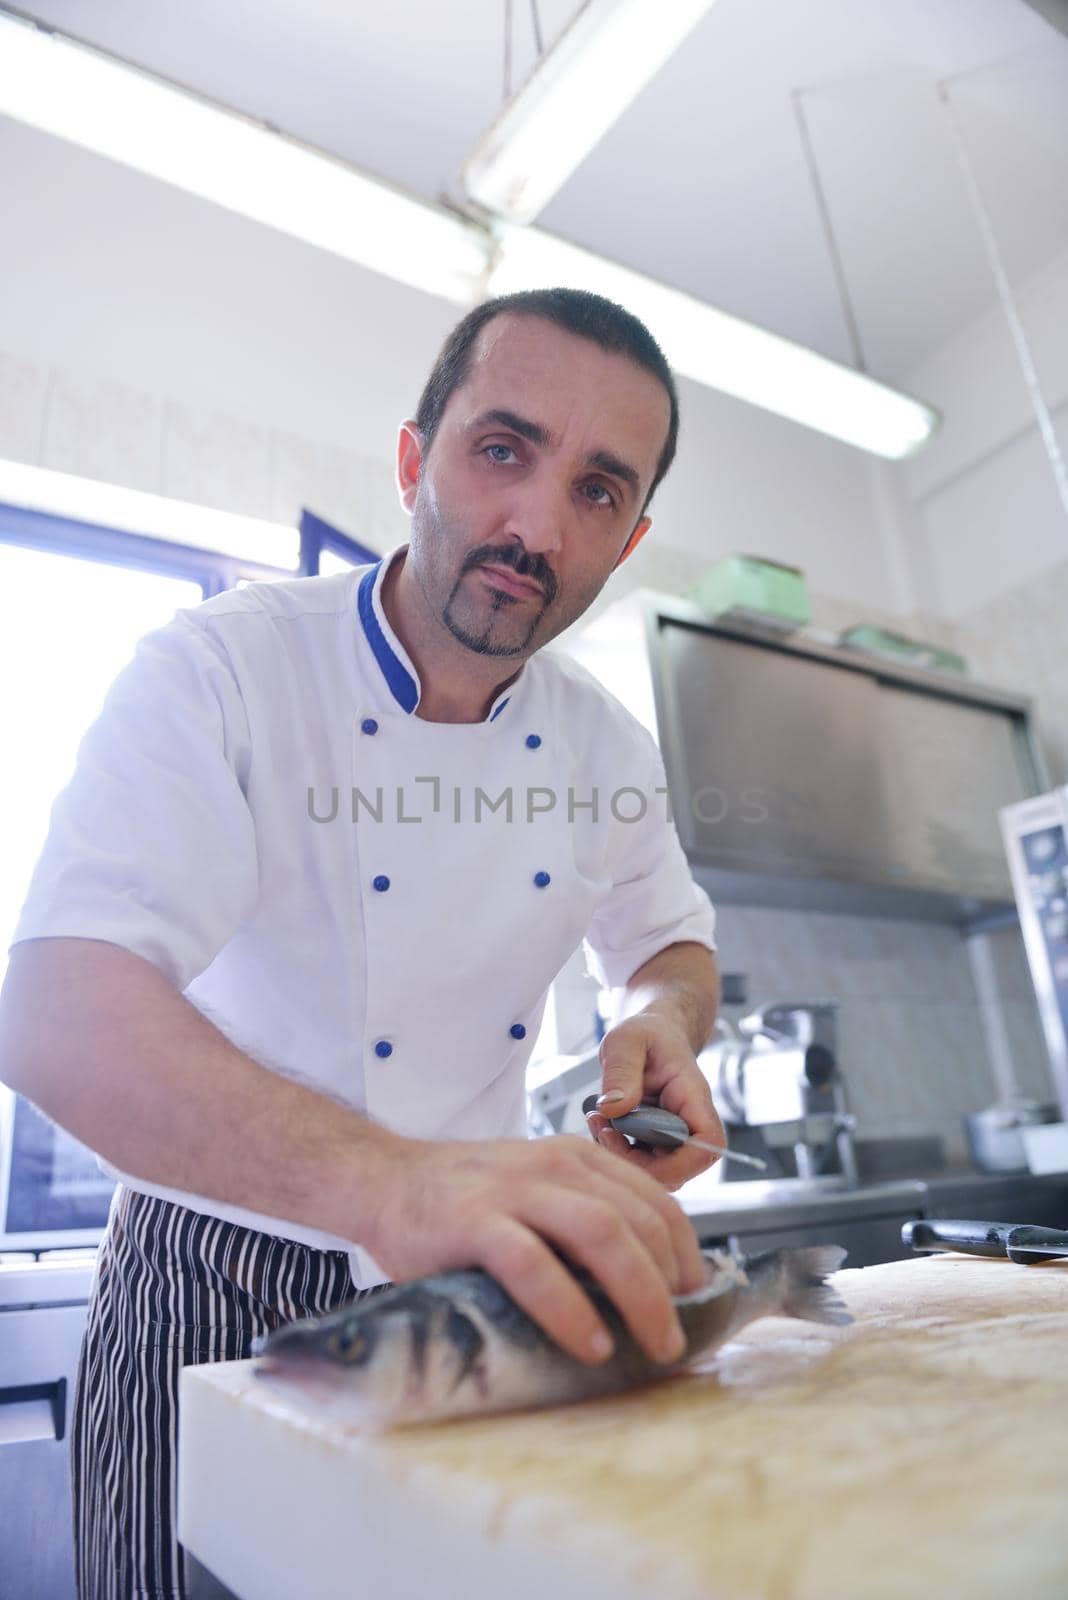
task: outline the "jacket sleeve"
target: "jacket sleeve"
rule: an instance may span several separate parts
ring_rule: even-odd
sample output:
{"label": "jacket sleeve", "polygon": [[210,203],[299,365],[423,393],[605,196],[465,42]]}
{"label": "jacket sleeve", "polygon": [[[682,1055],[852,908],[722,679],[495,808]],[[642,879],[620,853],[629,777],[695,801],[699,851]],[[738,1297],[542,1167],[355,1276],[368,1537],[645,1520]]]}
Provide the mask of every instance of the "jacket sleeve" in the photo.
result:
{"label": "jacket sleeve", "polygon": [[669,813],[665,772],[658,748],[648,734],[640,729],[646,775],[642,786],[616,793],[613,815],[617,835],[613,852],[613,886],[592,917],[585,940],[588,970],[605,988],[622,988],[637,969],[671,944],[689,940],[715,951],[715,914],[707,894],[694,881]]}
{"label": "jacket sleeve", "polygon": [[181,611],[170,624],[147,635],[111,688],[100,713],[80,744],[74,775],[54,804],[48,832],[12,942],[51,937],[79,937],[115,943],[153,963],[180,991],[202,972],[254,907],[258,891],[255,828],[244,790],[251,757],[247,713],[227,655],[202,624]]}

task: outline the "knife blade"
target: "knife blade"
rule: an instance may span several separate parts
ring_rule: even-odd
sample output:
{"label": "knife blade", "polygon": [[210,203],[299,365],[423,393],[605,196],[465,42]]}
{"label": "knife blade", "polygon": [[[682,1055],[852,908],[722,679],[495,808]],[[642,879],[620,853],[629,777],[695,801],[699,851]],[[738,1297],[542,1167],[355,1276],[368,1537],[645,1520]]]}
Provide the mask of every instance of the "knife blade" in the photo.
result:
{"label": "knife blade", "polygon": [[926,1219],[905,1223],[902,1228],[902,1243],[919,1253],[950,1251],[1008,1259],[1025,1265],[1068,1256],[1068,1232],[1034,1225],[978,1220],[944,1219]]}

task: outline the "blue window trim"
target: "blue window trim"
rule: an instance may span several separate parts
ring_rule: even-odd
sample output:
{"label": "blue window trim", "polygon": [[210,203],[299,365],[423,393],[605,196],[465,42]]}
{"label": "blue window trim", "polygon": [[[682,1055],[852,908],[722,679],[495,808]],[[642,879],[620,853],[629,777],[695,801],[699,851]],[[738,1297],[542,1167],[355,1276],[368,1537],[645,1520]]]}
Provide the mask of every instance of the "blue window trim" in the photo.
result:
{"label": "blue window trim", "polygon": [[303,509],[300,518],[300,574],[310,576],[319,576],[321,553],[328,550],[356,566],[377,563],[381,554],[360,543],[311,511]]}
{"label": "blue window trim", "polygon": [[240,579],[267,580],[298,576],[294,570],[251,561],[223,552],[186,545],[0,502],[0,544],[12,544],[127,568],[135,568],[198,583],[206,599],[234,587]]}

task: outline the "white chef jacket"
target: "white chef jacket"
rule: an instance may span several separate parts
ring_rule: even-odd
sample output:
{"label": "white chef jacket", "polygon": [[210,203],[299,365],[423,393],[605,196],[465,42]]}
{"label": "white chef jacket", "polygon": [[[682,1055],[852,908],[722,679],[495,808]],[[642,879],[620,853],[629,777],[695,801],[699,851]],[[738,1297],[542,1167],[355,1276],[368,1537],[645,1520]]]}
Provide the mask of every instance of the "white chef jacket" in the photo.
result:
{"label": "white chef jacket", "polygon": [[[648,958],[680,939],[714,948],[712,907],[691,876],[667,810],[665,778],[655,742],[582,667],[561,653],[539,651],[476,724],[435,723],[417,717],[419,676],[380,604],[383,577],[403,545],[381,562],[338,575],[250,585],[184,611],[142,640],[80,748],[74,778],[58,800],[13,941],[70,935],[112,942],[150,961],[236,1045],[273,1070],[319,1088],[399,1134],[422,1138],[525,1137],[525,1071],[551,981],[585,936],[590,969],[605,987],[621,987]],[[139,1191],[322,1249],[347,1249],[358,1288],[386,1278],[355,1241],[148,1182],[104,1167]]]}

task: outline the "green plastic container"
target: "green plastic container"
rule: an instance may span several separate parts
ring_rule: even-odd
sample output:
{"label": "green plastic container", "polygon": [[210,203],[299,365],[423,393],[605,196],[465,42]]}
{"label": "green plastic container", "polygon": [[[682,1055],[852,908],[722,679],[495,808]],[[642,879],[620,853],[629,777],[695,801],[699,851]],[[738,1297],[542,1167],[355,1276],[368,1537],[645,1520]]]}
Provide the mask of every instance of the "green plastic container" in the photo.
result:
{"label": "green plastic container", "polygon": [[690,597],[712,617],[730,617],[787,630],[805,625],[809,620],[810,614],[804,576],[800,569],[760,558],[741,555],[732,555],[715,562],[690,591]]}
{"label": "green plastic container", "polygon": [[929,670],[951,671],[964,674],[968,670],[965,658],[954,652],[876,626],[861,624],[844,631],[839,637],[839,644],[911,666]]}

